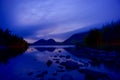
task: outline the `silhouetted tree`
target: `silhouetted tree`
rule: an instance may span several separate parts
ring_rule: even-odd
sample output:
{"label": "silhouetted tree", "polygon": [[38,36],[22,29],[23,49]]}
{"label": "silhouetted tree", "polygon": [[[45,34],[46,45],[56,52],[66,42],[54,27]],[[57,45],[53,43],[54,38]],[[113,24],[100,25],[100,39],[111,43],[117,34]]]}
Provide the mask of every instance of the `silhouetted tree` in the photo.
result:
{"label": "silhouetted tree", "polygon": [[8,29],[7,28],[4,32],[1,28],[0,31],[0,45],[5,46],[16,46],[23,47],[27,46],[27,42],[22,38],[14,34],[11,34],[11,31]]}
{"label": "silhouetted tree", "polygon": [[99,29],[96,29],[90,30],[88,35],[86,36],[85,37],[85,42],[87,46],[93,47],[97,47],[101,46],[102,48],[117,49],[118,49],[119,46],[120,48],[120,21],[116,21],[118,22],[113,22],[110,24],[104,25],[103,28]]}
{"label": "silhouetted tree", "polygon": [[89,46],[94,46],[92,47],[99,46],[102,44],[102,37],[100,31],[97,29],[93,29],[95,30],[90,30],[89,34],[87,35],[85,39],[85,43]]}

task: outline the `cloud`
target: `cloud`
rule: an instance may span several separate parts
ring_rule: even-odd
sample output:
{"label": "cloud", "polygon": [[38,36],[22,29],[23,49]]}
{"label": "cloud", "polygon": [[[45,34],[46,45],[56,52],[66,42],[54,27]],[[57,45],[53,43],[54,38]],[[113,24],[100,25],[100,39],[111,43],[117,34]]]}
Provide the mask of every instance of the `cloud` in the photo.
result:
{"label": "cloud", "polygon": [[5,28],[9,28],[13,30],[16,33],[24,37],[25,38],[33,39],[44,38],[52,34],[57,34],[71,31],[77,29],[82,28],[89,25],[100,23],[108,22],[120,18],[120,13],[119,9],[120,5],[119,0],[78,0],[0,0],[0,12],[1,22],[0,24],[4,26]]}

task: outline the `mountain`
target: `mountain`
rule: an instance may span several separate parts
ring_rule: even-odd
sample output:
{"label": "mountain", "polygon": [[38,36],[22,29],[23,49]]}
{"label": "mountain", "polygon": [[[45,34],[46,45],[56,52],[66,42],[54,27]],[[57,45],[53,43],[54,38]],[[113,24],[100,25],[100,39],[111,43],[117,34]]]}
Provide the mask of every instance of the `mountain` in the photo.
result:
{"label": "mountain", "polygon": [[84,43],[84,39],[87,34],[88,36],[88,32],[84,32],[82,33],[78,33],[73,35],[63,42],[65,44],[71,44],[76,45],[74,44],[80,43],[80,44]]}
{"label": "mountain", "polygon": [[[89,33],[88,32],[88,31],[95,28],[101,28],[101,25],[103,24],[96,24],[88,26],[87,26],[83,28],[77,29],[69,32],[58,34],[50,35],[48,36],[54,39],[49,39],[47,40],[41,39],[33,43],[33,45],[55,45],[68,44],[75,44],[77,42],[82,43],[83,41],[84,36]],[[57,42],[54,40],[59,39],[63,42]],[[46,37],[48,37],[47,35]]]}
{"label": "mountain", "polygon": [[33,45],[54,45],[61,44],[57,42],[53,39],[43,40],[45,39],[41,39],[37,41],[32,44]]}
{"label": "mountain", "polygon": [[[81,28],[70,32],[64,33],[61,35],[65,35],[69,36],[63,43],[66,44],[71,44],[75,45],[79,43],[80,44],[84,44],[84,38],[88,35],[90,30],[95,29],[100,29],[104,26],[103,25],[101,22],[100,24],[96,24],[84,27],[85,28]],[[70,35],[71,35],[72,36],[70,36]]]}
{"label": "mountain", "polygon": [[[63,42],[67,39],[71,37],[73,35],[78,33],[82,33],[90,31],[90,30],[95,28],[99,29],[102,28],[103,24],[104,23],[99,23],[101,24],[95,24],[91,25],[81,28],[71,31],[63,33],[57,34],[52,34],[48,36],[44,36],[46,37],[50,38],[48,37],[55,39],[56,41]],[[64,29],[63,28],[63,30],[64,30]]]}

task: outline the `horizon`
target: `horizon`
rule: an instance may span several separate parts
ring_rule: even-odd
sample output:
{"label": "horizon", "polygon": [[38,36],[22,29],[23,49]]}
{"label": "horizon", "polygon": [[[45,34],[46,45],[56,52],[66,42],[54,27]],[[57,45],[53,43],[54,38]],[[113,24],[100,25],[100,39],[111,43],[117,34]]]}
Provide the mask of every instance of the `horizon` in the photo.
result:
{"label": "horizon", "polygon": [[95,1],[86,0],[88,1],[80,0],[66,0],[62,1],[52,0],[51,1],[47,0],[43,1],[44,0],[20,0],[22,1],[16,0],[10,0],[12,1],[6,0],[0,0],[0,25],[2,29],[6,29],[7,28],[11,30],[14,33],[23,37],[29,43],[35,42],[36,41],[40,39],[53,39],[60,42],[65,40],[73,34],[76,32],[73,32],[79,29],[81,33],[82,28],[91,28],[88,26],[93,25],[100,24],[102,25],[106,23],[120,19],[120,13],[119,9],[120,5],[120,1],[118,0],[99,0]]}

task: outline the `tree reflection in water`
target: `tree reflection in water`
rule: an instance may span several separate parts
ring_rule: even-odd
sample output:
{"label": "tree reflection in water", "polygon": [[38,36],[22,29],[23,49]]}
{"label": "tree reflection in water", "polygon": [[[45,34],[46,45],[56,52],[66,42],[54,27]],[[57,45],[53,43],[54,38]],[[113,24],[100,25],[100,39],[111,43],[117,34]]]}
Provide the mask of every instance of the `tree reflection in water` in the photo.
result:
{"label": "tree reflection in water", "polygon": [[7,64],[7,63],[9,60],[10,59],[17,56],[22,54],[23,53],[27,50],[27,47],[19,47],[15,48],[1,48],[0,51],[0,63],[2,63]]}

